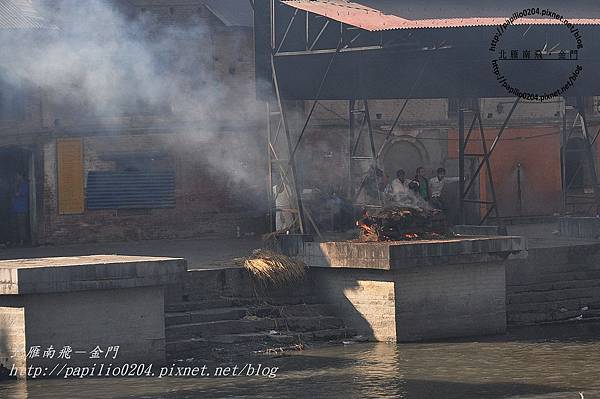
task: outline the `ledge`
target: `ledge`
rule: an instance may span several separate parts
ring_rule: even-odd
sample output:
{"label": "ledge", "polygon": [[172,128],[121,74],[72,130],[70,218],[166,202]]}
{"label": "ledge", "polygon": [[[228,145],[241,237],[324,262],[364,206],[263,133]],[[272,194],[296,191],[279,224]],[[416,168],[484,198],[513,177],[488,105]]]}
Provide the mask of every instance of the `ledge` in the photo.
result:
{"label": "ledge", "polygon": [[187,262],[181,258],[105,255],[93,255],[91,256],[21,259],[0,261],[0,295],[13,295],[67,292],[89,290],[142,287],[164,285],[174,281],[177,276],[187,270]]}
{"label": "ledge", "polygon": [[465,263],[497,262],[512,257],[527,257],[527,243],[525,237],[513,236],[490,236],[488,237],[460,237],[442,240],[397,241],[385,242],[325,242],[321,243],[313,242],[301,242],[296,257],[306,263],[308,267],[392,270],[421,266],[426,266]]}

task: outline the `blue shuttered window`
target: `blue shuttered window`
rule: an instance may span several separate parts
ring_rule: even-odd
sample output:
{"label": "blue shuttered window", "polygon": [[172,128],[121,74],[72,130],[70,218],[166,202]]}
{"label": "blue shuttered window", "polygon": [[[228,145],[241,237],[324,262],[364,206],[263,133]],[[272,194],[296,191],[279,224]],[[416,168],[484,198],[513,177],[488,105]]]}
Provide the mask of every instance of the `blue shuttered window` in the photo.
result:
{"label": "blue shuttered window", "polygon": [[112,172],[88,171],[86,193],[87,209],[93,210],[98,209],[131,209],[154,208],[166,208],[175,207],[175,177],[173,172],[144,172],[134,171]]}

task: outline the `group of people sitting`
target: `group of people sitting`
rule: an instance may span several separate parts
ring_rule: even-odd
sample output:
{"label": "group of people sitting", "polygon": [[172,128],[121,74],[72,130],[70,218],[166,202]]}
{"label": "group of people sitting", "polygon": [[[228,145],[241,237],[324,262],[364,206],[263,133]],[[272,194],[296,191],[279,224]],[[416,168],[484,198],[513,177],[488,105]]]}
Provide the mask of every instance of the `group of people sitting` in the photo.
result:
{"label": "group of people sitting", "polygon": [[445,205],[442,199],[442,192],[446,183],[458,182],[459,177],[446,177],[446,170],[442,167],[438,168],[435,176],[429,179],[425,175],[425,167],[417,167],[415,177],[411,180],[407,179],[405,171],[402,169],[397,170],[395,179],[389,184],[385,186],[384,193],[388,200],[401,204],[422,206],[424,202],[437,209],[445,209]]}

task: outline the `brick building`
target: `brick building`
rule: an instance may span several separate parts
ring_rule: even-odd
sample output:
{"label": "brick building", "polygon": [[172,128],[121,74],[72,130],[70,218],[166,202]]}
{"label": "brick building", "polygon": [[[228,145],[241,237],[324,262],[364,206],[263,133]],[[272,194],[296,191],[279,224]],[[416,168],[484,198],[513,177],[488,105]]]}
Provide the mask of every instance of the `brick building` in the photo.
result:
{"label": "brick building", "polygon": [[[175,74],[181,81],[175,90],[163,92],[177,96],[148,104],[137,98],[130,104],[119,103],[119,108],[103,107],[100,112],[95,99],[80,95],[81,81],[66,82],[65,88],[27,78],[19,80],[4,74],[0,117],[0,164],[3,191],[1,209],[6,213],[10,203],[11,182],[17,171],[24,173],[30,182],[30,229],[32,241],[36,243],[63,243],[93,241],[214,236],[231,236],[263,232],[266,227],[266,168],[262,159],[264,110],[254,100],[253,63],[251,27],[217,17],[204,2],[188,0],[177,2],[144,1],[116,2],[110,12],[121,13],[124,22],[135,24],[141,17],[151,22],[140,26],[149,29],[140,33],[152,40],[161,40],[166,30],[169,40],[159,53],[151,52],[152,61],[165,62],[160,72]],[[14,34],[20,40],[44,40],[44,36],[55,35],[58,39],[70,33],[54,16],[78,6],[76,2],[42,2],[12,1],[12,13],[44,14],[49,30],[33,29],[24,37],[23,31],[6,26],[1,33],[6,40]],[[197,98],[182,91],[188,88],[205,94],[204,87],[212,84],[210,93],[218,90],[219,96],[192,104]],[[12,238],[6,215],[1,229],[4,242]]]}
{"label": "brick building", "polygon": [[[179,84],[169,101],[141,101],[135,94],[132,101],[99,110],[94,98],[77,95],[81,81],[58,87],[33,81],[9,79],[0,67],[0,203],[1,220],[6,221],[12,179],[17,170],[27,174],[30,184],[30,233],[34,243],[58,243],[163,238],[230,236],[264,232],[267,228],[268,203],[265,105],[256,101],[250,3],[246,1],[156,0],[134,0],[112,3],[125,22],[152,21],[141,34],[154,43],[167,31],[170,39],[154,59],[165,63],[167,72],[176,74]],[[501,215],[510,217],[550,215],[560,211],[560,103],[525,103],[520,104],[492,159]],[[456,102],[446,99],[410,100],[392,140],[382,151],[382,166],[390,177],[401,167],[411,176],[417,166],[425,166],[431,176],[437,167],[446,166],[449,175],[457,175]],[[324,192],[342,189],[348,182],[347,102],[320,101],[299,153],[299,176],[302,188],[317,188]],[[12,12],[37,21],[33,5],[42,4],[48,25],[46,30],[33,26],[27,36],[61,36],[60,22],[51,18],[78,2],[11,0]],[[381,144],[403,99],[370,102],[377,147]],[[503,120],[511,99],[482,99],[480,104],[490,139]],[[7,25],[0,30],[4,47],[16,30]],[[590,98],[590,121],[597,124],[599,112]],[[10,240],[11,232],[6,222],[0,226],[2,241]],[[484,178],[478,190],[481,197],[488,195]],[[219,95],[204,99],[205,88]],[[579,168],[575,158],[572,168]]]}

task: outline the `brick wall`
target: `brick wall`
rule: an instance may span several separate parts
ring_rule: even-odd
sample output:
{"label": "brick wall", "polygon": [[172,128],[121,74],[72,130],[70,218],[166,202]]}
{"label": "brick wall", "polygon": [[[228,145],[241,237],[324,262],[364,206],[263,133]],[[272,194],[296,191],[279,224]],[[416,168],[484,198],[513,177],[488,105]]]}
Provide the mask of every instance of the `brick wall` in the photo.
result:
{"label": "brick wall", "polygon": [[304,280],[295,283],[292,290],[288,287],[270,287],[266,290],[262,289],[260,285],[245,268],[237,267],[227,267],[219,269],[192,270],[187,272],[180,280],[166,286],[165,297],[165,303],[167,307],[183,302],[192,302],[214,301],[217,308],[222,301],[232,300],[261,301],[267,298],[266,302],[271,304],[296,302],[301,304],[305,300],[309,301],[315,294],[313,280],[310,272]]}
{"label": "brick wall", "polygon": [[175,173],[175,190],[176,204],[174,208],[133,210],[86,210],[81,215],[60,215],[57,206],[56,146],[54,140],[44,145],[44,189],[43,228],[40,235],[41,243],[60,243],[219,236],[232,237],[237,234],[236,226],[240,226],[241,234],[254,232],[258,234],[264,231],[266,218],[266,169],[262,164],[256,144],[247,132],[230,132],[217,136],[198,132],[194,134],[185,134],[94,136],[84,138],[84,176],[91,171],[113,171],[115,157],[133,157],[137,154],[158,153],[164,154],[169,169]]}
{"label": "brick wall", "polygon": [[396,285],[398,340],[403,341],[415,341],[415,340],[503,333],[506,329],[505,284],[505,266],[499,263],[487,263],[483,264],[459,264],[436,267],[417,268],[397,273],[395,280]]}
{"label": "brick wall", "polygon": [[509,324],[522,325],[556,321],[562,321],[580,316],[586,317],[596,317],[600,315],[600,244],[567,246],[552,248],[537,248],[529,249],[527,259],[508,261],[506,273],[507,291],[507,315]]}
{"label": "brick wall", "polygon": [[[535,126],[524,128],[511,128],[506,130],[491,159],[492,169],[496,193],[499,203],[499,211],[502,216],[526,216],[549,215],[559,211],[561,195],[560,140],[559,134],[560,128],[557,122],[557,125]],[[450,144],[448,149],[450,158],[458,158],[457,130],[452,128],[449,132]],[[471,141],[466,150],[469,153],[482,153],[481,140]],[[482,199],[486,198],[488,191],[484,168],[480,182],[480,194]],[[489,148],[498,131],[498,127],[484,129]],[[519,177],[521,190],[521,206],[519,209]]]}
{"label": "brick wall", "polygon": [[[238,225],[242,234],[264,232],[266,220],[266,167],[263,132],[264,107],[254,100],[254,66],[251,28],[225,27],[200,1],[187,0],[174,4],[168,1],[136,0],[128,11],[132,16],[154,18],[157,22],[156,29],[180,29],[175,46],[164,50],[174,52],[179,67],[185,67],[179,79],[190,79],[190,93],[184,93],[170,105],[170,112],[124,112],[120,114],[97,114],[89,100],[77,98],[54,98],[47,103],[45,120],[50,121],[55,137],[67,136],[84,137],[84,175],[91,171],[110,171],[115,169],[114,156],[124,157],[154,153],[166,154],[167,168],[175,172],[176,188],[176,207],[171,209],[122,210],[87,210],[81,215],[59,215],[57,205],[56,149],[54,140],[46,141],[43,147],[43,210],[40,215],[40,243],[59,243],[218,236],[236,236]],[[205,88],[218,83],[218,91]],[[204,93],[205,98],[195,99],[197,93]],[[55,118],[60,121],[53,127]]]}

